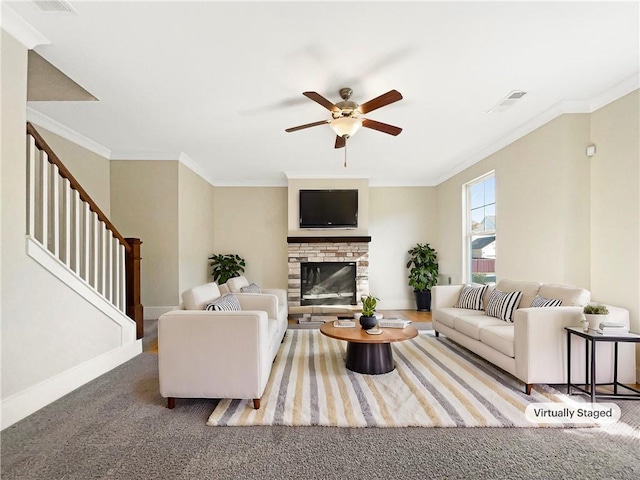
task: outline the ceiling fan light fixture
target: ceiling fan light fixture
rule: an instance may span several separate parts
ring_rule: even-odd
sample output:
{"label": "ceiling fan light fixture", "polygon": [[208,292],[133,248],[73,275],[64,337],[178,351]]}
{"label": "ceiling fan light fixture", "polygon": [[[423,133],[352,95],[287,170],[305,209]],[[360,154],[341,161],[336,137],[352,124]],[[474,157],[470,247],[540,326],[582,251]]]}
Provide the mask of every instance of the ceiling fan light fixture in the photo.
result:
{"label": "ceiling fan light fixture", "polygon": [[338,136],[346,138],[353,136],[362,125],[362,121],[358,118],[345,116],[334,119],[330,122],[330,126]]}

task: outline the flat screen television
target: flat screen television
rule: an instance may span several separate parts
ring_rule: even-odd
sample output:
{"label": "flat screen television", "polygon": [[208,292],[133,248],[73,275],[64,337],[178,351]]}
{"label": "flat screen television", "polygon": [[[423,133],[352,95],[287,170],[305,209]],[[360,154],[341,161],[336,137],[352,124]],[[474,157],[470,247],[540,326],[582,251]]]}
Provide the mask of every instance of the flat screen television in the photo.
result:
{"label": "flat screen television", "polygon": [[300,228],[356,228],[358,225],[358,190],[355,189],[351,190],[299,190],[299,213],[300,211],[299,224]]}

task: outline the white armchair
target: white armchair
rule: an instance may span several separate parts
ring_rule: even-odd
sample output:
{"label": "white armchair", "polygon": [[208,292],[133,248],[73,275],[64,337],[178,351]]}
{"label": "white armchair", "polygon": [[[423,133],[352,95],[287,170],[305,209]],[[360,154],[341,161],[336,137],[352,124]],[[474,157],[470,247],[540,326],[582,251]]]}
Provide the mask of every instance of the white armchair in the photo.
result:
{"label": "white armchair", "polygon": [[203,310],[209,303],[222,295],[214,282],[190,289],[182,294],[185,310],[176,310],[163,314],[158,321],[158,351],[160,394],[168,400],[168,408],[174,408],[176,398],[226,398],[253,399],[254,408],[258,408],[271,371],[272,364],[284,334],[278,327],[276,297],[269,295],[245,294],[238,296],[242,311],[209,311]]}

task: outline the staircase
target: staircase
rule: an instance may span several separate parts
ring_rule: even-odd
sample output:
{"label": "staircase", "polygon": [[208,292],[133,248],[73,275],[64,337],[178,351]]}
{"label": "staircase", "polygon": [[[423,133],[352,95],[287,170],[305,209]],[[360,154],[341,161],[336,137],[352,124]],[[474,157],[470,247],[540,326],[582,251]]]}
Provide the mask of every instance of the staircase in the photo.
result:
{"label": "staircase", "polygon": [[27,254],[115,321],[121,324],[133,321],[136,325],[136,335],[139,340],[143,335],[143,307],[140,302],[140,247],[142,242],[136,238],[124,238],[113,225],[52,150],[33,125],[27,123],[27,187],[28,191],[27,210]]}

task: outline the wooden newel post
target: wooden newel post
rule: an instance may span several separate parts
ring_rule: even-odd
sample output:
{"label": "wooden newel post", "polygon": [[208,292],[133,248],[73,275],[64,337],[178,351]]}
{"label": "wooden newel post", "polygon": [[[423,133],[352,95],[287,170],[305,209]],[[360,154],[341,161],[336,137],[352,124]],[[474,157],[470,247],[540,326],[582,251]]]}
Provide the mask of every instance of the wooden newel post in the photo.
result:
{"label": "wooden newel post", "polygon": [[140,250],[141,240],[137,238],[124,238],[131,247],[126,256],[126,303],[127,315],[136,322],[136,327],[137,339],[142,338],[144,334],[143,313],[143,306],[140,301],[141,299],[141,281],[140,260],[141,262]]}

